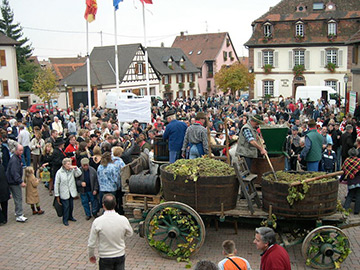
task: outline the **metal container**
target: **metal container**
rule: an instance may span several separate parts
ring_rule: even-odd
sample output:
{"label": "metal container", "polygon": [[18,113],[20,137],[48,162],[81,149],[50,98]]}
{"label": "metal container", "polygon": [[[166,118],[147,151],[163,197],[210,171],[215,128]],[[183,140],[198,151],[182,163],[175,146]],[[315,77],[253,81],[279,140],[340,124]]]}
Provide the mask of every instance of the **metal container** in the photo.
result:
{"label": "metal container", "polygon": [[176,201],[184,203],[195,209],[198,213],[221,212],[221,205],[223,204],[223,211],[234,209],[236,207],[239,185],[238,181],[235,175],[227,176],[199,177],[195,183],[193,180],[186,181],[186,177],[177,176],[175,180],[173,174],[166,171],[163,169],[168,165],[162,165],[160,169],[163,192],[165,200],[170,201]]}
{"label": "metal container", "polygon": [[130,193],[141,194],[153,195],[157,195],[159,193],[160,189],[160,180],[158,176],[159,175],[154,175],[150,174],[144,175],[141,174],[137,175],[132,175],[129,179],[129,187]]}
{"label": "metal container", "polygon": [[[262,186],[263,207],[264,211],[268,211],[271,204],[272,206],[272,211],[275,215],[284,217],[305,218],[315,218],[330,215],[336,212],[338,193],[339,181],[335,179],[331,181],[315,183],[309,183],[309,189],[302,201],[295,201],[293,205],[290,205],[287,200],[289,185],[286,183],[272,182],[264,179],[268,174],[272,174],[272,172],[263,173]],[[303,174],[309,172],[288,172],[291,173]]]}

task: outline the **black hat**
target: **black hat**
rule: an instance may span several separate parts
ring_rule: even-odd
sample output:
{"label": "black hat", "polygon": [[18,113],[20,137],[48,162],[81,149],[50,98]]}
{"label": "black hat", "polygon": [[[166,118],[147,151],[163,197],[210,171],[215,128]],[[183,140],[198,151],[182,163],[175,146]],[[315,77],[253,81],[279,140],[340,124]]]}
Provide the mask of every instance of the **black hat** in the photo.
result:
{"label": "black hat", "polygon": [[56,138],[56,139],[54,143],[54,147],[57,147],[63,144],[65,144],[65,140],[64,142],[63,138],[60,137]]}
{"label": "black hat", "polygon": [[176,111],[172,109],[170,110],[166,113],[167,118],[168,117],[171,116],[177,113],[176,112]]}

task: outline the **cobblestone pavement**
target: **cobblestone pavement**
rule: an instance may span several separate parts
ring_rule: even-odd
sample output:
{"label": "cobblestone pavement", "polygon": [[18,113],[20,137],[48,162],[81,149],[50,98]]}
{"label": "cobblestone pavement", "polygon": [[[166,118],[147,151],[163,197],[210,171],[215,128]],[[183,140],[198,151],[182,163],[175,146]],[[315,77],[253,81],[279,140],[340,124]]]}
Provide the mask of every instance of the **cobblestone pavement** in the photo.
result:
{"label": "cobblestone pavement", "polygon": [[[30,207],[24,204],[24,214],[30,219],[24,224],[15,222],[13,200],[9,200],[9,220],[7,225],[0,227],[0,270],[17,269],[98,269],[95,265],[88,262],[87,251],[87,240],[92,220],[86,221],[80,200],[75,201],[74,217],[79,221],[70,222],[70,226],[65,227],[56,215],[52,205],[53,198],[48,195],[47,190],[43,185],[39,185],[41,205],[46,212],[43,216],[33,216]],[[249,260],[253,269],[259,269],[260,261],[259,253],[252,243],[255,225],[253,226],[239,224],[239,234],[235,235],[232,225],[226,224],[220,224],[220,229],[216,232],[214,227],[207,228],[205,243],[197,255],[192,258],[193,266],[200,258],[217,262],[222,259],[221,250],[221,242],[227,239],[233,239],[236,243],[239,255]],[[185,264],[162,258],[147,245],[144,239],[136,235],[126,240],[127,247],[126,269],[164,270],[169,269],[185,269]],[[340,269],[351,270],[360,269],[360,226],[344,230],[350,238],[352,246],[352,253],[342,265]],[[288,249],[293,270],[307,269],[301,254],[301,244]]]}

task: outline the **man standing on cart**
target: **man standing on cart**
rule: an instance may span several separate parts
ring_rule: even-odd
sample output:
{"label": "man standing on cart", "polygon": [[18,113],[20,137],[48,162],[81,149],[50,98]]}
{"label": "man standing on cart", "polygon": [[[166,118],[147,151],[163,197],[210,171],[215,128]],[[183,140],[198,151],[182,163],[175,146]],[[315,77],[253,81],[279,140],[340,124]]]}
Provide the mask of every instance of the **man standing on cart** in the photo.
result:
{"label": "man standing on cart", "polygon": [[259,141],[258,143],[257,137],[258,139],[257,130],[259,125],[263,123],[259,115],[254,115],[256,116],[251,116],[250,121],[243,126],[240,131],[239,136],[236,152],[237,155],[244,157],[248,166],[249,170],[251,169],[252,158],[253,159],[258,157],[258,149],[263,156],[268,153]]}

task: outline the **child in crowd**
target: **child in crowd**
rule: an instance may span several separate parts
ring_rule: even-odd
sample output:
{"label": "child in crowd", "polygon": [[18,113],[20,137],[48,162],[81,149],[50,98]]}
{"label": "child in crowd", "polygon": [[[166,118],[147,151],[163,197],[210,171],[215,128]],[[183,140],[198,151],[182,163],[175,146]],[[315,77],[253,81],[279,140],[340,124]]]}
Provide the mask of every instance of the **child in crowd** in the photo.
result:
{"label": "child in crowd", "polygon": [[34,169],[31,167],[26,167],[25,170],[25,174],[24,181],[26,184],[26,203],[30,205],[33,212],[33,215],[37,214],[39,215],[44,214],[44,210],[41,210],[39,202],[40,202],[37,187],[40,181],[40,180],[35,177],[34,173]]}
{"label": "child in crowd", "polygon": [[225,257],[223,260],[218,263],[218,268],[221,270],[235,270],[239,269],[244,270],[251,270],[251,268],[249,263],[246,259],[236,256],[237,252],[235,245],[235,242],[231,240],[225,240],[222,244],[223,250],[223,254]]}
{"label": "child in crowd", "polygon": [[337,160],[335,151],[332,150],[332,144],[327,144],[327,146],[322,155],[322,160],[321,162],[323,171],[324,171],[328,173],[334,172],[336,168],[335,167],[336,162]]}

